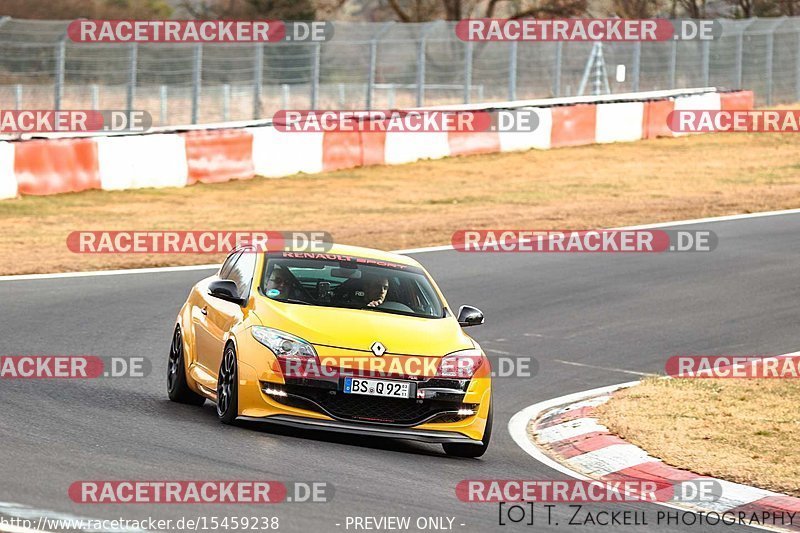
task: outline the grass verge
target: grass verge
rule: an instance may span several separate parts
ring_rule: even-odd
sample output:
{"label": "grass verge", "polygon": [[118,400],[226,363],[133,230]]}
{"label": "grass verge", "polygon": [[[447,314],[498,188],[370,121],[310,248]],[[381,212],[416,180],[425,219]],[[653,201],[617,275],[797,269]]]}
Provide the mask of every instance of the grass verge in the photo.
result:
{"label": "grass verge", "polygon": [[800,497],[800,414],[797,409],[800,398],[800,381],[783,379],[668,379],[648,378],[640,385],[618,392],[612,400],[597,409],[599,420],[615,434],[671,465],[698,473]]}
{"label": "grass verge", "polygon": [[800,136],[773,134],[713,134],[627,143],[453,158],[396,166],[379,166],[279,179],[259,179],[178,189],[150,189],[112,192],[98,191],[0,201],[0,274],[12,274],[210,263],[220,260],[220,256],[194,255],[78,255],[67,250],[66,235],[75,230],[326,230],[339,242],[390,249],[449,243],[455,229],[476,228],[576,229],[594,228],[796,207],[800,206]]}

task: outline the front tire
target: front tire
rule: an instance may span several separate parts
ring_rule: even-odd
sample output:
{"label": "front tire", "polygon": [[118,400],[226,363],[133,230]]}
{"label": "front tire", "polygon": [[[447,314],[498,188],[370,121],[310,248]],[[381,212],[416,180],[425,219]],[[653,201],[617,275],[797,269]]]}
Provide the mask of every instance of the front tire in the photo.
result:
{"label": "front tire", "polygon": [[467,443],[446,443],[442,445],[444,450],[447,455],[451,456],[467,458],[475,458],[483,456],[488,448],[491,437],[493,421],[493,402],[490,406],[485,429],[482,441],[482,445],[471,444]]}
{"label": "front tire", "polygon": [[204,404],[205,398],[190,389],[187,382],[183,340],[180,327],[176,326],[170,350],[167,375],[167,386],[169,399],[174,402],[200,406]]}
{"label": "front tire", "polygon": [[228,344],[225,349],[218,374],[217,395],[217,414],[220,421],[224,424],[230,425],[234,423],[238,415],[238,367],[236,353],[233,345]]}

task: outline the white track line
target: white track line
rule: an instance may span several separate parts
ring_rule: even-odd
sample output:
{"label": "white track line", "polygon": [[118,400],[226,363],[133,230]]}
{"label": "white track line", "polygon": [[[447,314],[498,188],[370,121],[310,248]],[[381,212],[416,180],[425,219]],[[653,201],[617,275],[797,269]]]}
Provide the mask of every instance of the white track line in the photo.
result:
{"label": "white track line", "polygon": [[552,360],[556,362],[572,366],[583,367],[612,372],[622,373],[627,374],[640,376],[644,377],[653,375],[655,374],[649,373],[651,374],[646,373],[633,371],[614,368],[581,363],[568,361],[557,359]]}
{"label": "white track line", "polygon": [[[48,279],[82,277],[120,275],[146,273],[173,272],[201,270],[218,268],[218,264],[212,265],[201,265],[145,268],[99,271],[74,272],[43,274],[10,275],[0,276],[0,281],[22,281]],[[745,219],[800,214],[800,208],[794,209],[740,214],[686,220],[663,222],[615,228],[608,228],[612,230],[627,230],[650,229],[675,226],[722,222]],[[452,245],[439,245],[434,246],[391,251],[395,253],[407,255],[421,253],[452,250]]]}
{"label": "white track line", "polygon": [[219,268],[219,264],[208,264],[206,265],[199,265],[164,267],[141,268],[131,269],[109,270],[97,271],[75,272],[40,274],[12,275],[0,276],[0,281],[22,281],[47,279],[68,278],[94,277],[135,274],[177,272],[215,269]]}

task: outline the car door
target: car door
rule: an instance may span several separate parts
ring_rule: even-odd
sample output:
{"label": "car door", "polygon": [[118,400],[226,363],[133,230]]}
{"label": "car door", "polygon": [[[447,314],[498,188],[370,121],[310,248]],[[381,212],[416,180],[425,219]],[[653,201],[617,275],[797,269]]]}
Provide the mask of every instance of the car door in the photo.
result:
{"label": "car door", "polygon": [[[208,303],[206,319],[208,335],[208,341],[202,356],[202,363],[213,376],[217,377],[222,357],[225,343],[233,326],[243,319],[243,309],[237,304],[207,295]],[[245,299],[249,298],[250,287],[253,279],[257,253],[245,251],[237,258],[232,267],[223,279],[231,280],[236,284],[238,294]]]}
{"label": "car door", "polygon": [[241,255],[242,251],[238,250],[231,253],[225,261],[216,276],[209,278],[198,284],[194,297],[195,303],[191,310],[192,321],[195,341],[195,361],[206,376],[216,376],[217,368],[212,368],[208,366],[213,359],[212,352],[218,347],[212,331],[216,327],[208,321],[209,309],[218,303],[218,299],[211,297],[208,292],[209,283],[217,279],[227,279],[234,265]]}

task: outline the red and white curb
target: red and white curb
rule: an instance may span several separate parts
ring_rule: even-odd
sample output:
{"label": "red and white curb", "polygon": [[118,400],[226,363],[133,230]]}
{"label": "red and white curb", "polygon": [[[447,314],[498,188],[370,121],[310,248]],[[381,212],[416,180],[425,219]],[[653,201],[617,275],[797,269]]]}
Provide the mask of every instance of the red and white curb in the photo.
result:
{"label": "red and white curb", "polygon": [[[548,466],[571,477],[584,480],[677,482],[712,478],[669,466],[641,449],[612,434],[594,415],[595,408],[610,400],[615,391],[635,385],[640,382],[631,382],[578,393],[532,405],[514,415],[509,423],[509,432],[517,444],[531,456]],[[721,497],[714,502],[670,503],[660,502],[656,504],[687,511],[726,514],[737,517],[742,513],[749,518],[755,513],[758,517],[773,516],[768,525],[756,523],[746,524],[751,527],[773,531],[800,531],[800,498],[723,480],[715,479],[722,489]]]}

